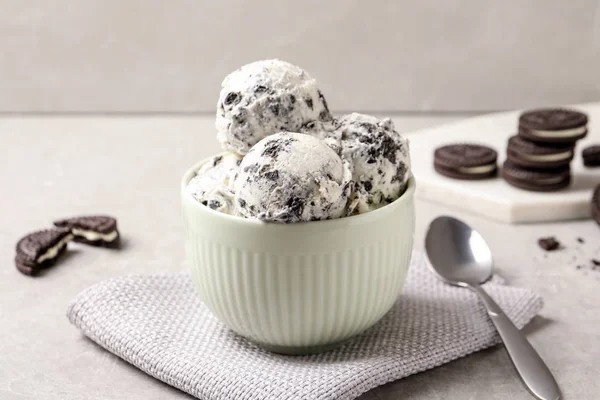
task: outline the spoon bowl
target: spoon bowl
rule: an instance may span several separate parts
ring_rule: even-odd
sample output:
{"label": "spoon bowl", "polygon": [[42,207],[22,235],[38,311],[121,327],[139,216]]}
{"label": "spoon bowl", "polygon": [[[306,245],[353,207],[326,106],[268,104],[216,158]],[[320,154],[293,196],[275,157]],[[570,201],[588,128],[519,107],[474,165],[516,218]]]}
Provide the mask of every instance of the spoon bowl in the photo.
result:
{"label": "spoon bowl", "polygon": [[447,283],[464,287],[484,283],[492,276],[493,262],[491,251],[484,239],[479,233],[460,220],[447,216],[437,217],[431,224],[426,236],[425,245],[427,256],[429,260],[429,267]]}

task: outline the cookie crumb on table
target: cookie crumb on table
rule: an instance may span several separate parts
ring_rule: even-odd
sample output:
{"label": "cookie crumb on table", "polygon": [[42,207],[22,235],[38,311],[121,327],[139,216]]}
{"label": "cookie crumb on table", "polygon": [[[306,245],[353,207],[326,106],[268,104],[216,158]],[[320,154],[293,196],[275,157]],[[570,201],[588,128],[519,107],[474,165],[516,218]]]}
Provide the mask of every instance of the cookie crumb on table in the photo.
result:
{"label": "cookie crumb on table", "polygon": [[559,249],[560,245],[560,242],[556,240],[556,238],[552,236],[553,237],[546,237],[538,239],[538,245],[543,249],[547,251],[553,251]]}

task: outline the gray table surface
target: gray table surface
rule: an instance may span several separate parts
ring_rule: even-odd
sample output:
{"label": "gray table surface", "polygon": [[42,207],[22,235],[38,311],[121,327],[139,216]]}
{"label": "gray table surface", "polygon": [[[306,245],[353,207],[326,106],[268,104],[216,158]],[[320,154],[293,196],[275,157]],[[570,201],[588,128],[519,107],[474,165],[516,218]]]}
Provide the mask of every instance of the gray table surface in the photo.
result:
{"label": "gray table surface", "polygon": [[[215,140],[212,117],[6,117],[0,118],[1,159],[0,180],[0,248],[3,266],[0,270],[0,399],[185,399],[189,396],[150,377],[87,340],[66,319],[65,310],[72,297],[87,287],[108,278],[133,273],[178,271],[185,268],[179,201],[179,181],[184,171],[196,161],[220,150]],[[441,205],[417,201],[416,246],[422,247],[424,231],[429,221],[439,214],[451,214],[464,219],[481,231],[493,250],[498,271],[510,284],[531,288],[544,296],[545,308],[526,329],[526,334],[554,372],[566,399],[598,399],[600,393],[600,270],[577,269],[576,265],[586,263],[594,256],[600,257],[600,228],[590,220],[517,226],[501,224],[449,209]],[[363,395],[360,399],[531,399],[517,378],[503,348],[496,347],[384,386]],[[123,250],[115,251],[73,245],[63,260],[43,277],[33,279],[19,274],[13,266],[14,244],[23,233],[51,225],[52,220],[59,217],[99,212],[117,215],[124,240]],[[449,121],[457,117],[405,117],[395,118],[398,129],[408,131]],[[539,235],[556,235],[564,244],[565,249],[546,255],[535,245]],[[582,237],[586,243],[578,243],[576,237]]]}

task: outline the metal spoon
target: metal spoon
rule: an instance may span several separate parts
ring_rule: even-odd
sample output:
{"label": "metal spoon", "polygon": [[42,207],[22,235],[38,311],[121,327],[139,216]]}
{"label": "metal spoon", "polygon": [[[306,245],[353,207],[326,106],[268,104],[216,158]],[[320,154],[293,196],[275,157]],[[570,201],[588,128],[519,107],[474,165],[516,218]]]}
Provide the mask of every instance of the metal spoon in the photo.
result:
{"label": "metal spoon", "polygon": [[426,236],[425,245],[427,256],[434,272],[445,282],[454,285],[468,288],[479,295],[487,310],[489,316],[498,331],[510,358],[524,384],[533,396],[542,400],[555,400],[560,399],[560,391],[556,382],[547,366],[525,337],[516,327],[493,300],[480,286],[492,276],[493,261],[490,249],[480,234],[462,221],[447,216],[443,216],[435,219],[430,225]]}

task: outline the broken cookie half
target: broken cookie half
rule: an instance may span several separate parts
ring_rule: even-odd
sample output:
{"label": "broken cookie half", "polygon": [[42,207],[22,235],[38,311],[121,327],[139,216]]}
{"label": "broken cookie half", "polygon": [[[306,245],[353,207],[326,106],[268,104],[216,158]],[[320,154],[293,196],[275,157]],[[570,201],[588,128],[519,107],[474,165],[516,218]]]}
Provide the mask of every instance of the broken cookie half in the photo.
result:
{"label": "broken cookie half", "polygon": [[18,270],[26,275],[33,276],[39,275],[40,271],[54,264],[59,257],[65,252],[68,243],[73,237],[69,229],[63,228],[54,228],[30,233],[19,240],[16,246],[15,264]]}
{"label": "broken cookie half", "polygon": [[120,237],[117,227],[117,220],[109,216],[100,216],[82,216],[59,220],[54,222],[55,226],[69,229],[73,236],[73,240],[76,242],[102,247],[115,248],[119,247]]}

